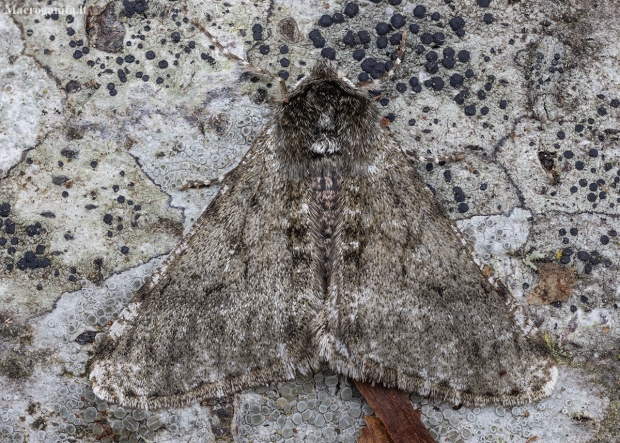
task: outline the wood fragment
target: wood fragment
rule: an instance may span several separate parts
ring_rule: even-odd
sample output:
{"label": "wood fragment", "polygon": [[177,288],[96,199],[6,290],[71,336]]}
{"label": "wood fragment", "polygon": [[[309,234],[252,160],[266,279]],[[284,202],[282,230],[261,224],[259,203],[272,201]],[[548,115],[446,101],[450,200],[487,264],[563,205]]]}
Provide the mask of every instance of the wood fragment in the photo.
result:
{"label": "wood fragment", "polygon": [[360,429],[361,436],[357,438],[357,443],[394,443],[390,437],[382,421],[377,416],[366,416],[364,419],[368,425]]}
{"label": "wood fragment", "polygon": [[[387,388],[378,384],[374,386],[367,383],[355,381],[356,386],[361,393],[383,423],[388,434],[394,443],[436,443],[428,430],[420,420],[421,411],[414,409],[409,398],[406,393],[398,389],[392,388]],[[371,440],[363,443],[378,443],[382,440]]]}

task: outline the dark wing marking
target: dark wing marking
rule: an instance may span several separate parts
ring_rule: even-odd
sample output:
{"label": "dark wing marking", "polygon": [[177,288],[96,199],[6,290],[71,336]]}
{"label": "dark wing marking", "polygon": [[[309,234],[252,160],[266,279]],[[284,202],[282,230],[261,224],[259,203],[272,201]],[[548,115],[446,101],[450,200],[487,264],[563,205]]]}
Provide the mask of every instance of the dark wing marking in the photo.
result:
{"label": "dark wing marking", "polygon": [[270,132],[266,131],[250,150],[236,170],[224,182],[220,191],[192,228],[153,277],[139,292],[122,313],[97,351],[90,373],[95,394],[106,400],[126,406],[155,408],[181,405],[205,398],[230,394],[243,388],[293,378],[296,370],[307,368],[313,359],[308,325],[319,309],[312,277],[312,245],[307,196],[303,183],[288,180],[276,158]]}
{"label": "dark wing marking", "polygon": [[469,251],[455,231],[456,227],[395,143],[387,136],[368,173],[345,178],[342,187],[343,218],[339,230],[340,249],[326,306],[314,324],[321,355],[334,370],[354,378],[444,398],[455,403],[478,404],[492,403],[521,404],[549,395],[557,378],[557,369],[542,336],[527,318],[510,293],[498,294],[482,275]]}

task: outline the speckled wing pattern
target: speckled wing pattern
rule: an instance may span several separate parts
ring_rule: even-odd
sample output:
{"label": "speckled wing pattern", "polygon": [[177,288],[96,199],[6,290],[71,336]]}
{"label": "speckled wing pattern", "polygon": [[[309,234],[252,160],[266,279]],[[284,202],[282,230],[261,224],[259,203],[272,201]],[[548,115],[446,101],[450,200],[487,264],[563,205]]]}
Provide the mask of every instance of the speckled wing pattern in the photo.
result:
{"label": "speckled wing pattern", "polygon": [[245,387],[294,378],[296,370],[308,370],[312,356],[309,325],[318,312],[319,304],[309,279],[313,278],[309,219],[302,183],[289,181],[279,171],[281,167],[273,155],[271,139],[264,133],[225,182],[217,195],[189,232],[147,284],[139,291],[114,324],[98,349],[89,376],[96,395],[111,402],[131,407],[155,408],[184,405],[201,399],[229,394]]}
{"label": "speckled wing pattern", "polygon": [[260,136],[193,227],[121,314],[98,349],[89,374],[96,396],[125,406],[154,408],[183,405],[207,398],[229,395],[243,389],[294,378],[296,371],[318,370],[325,361],[332,369],[355,379],[440,397],[457,404],[522,404],[550,395],[558,373],[545,341],[509,292],[488,281],[450,218],[421,179],[412,164],[381,124],[374,101],[324,63],[318,63],[309,77],[280,103],[273,122]]}
{"label": "speckled wing pattern", "polygon": [[508,291],[496,291],[483,275],[453,223],[396,144],[386,135],[367,174],[361,174],[343,179],[341,202],[343,211],[333,280],[324,309],[314,324],[319,331],[320,354],[334,370],[357,379],[380,382],[386,385],[446,399],[455,404],[472,404],[501,403],[506,405],[527,403],[549,395],[556,381],[557,369],[542,336]]}

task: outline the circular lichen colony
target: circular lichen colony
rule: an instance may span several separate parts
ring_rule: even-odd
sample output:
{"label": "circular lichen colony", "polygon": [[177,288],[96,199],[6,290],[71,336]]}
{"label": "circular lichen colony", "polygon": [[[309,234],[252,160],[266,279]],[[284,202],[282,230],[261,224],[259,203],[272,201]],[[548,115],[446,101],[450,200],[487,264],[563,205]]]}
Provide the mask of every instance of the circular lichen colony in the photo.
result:
{"label": "circular lichen colony", "polygon": [[[181,125],[182,130],[169,134],[165,143],[169,145],[169,150],[163,150],[156,156],[147,156],[142,153],[153,151],[150,144],[156,143],[161,146],[162,140],[156,140],[149,136],[145,138],[145,145],[137,145],[132,148],[132,153],[140,158],[144,163],[145,172],[166,192],[173,191],[190,181],[218,177],[233,169],[263,129],[266,122],[265,110],[260,108],[247,108],[238,114],[232,107],[227,112],[223,112],[212,118],[209,123],[209,131],[192,138],[191,145],[187,142],[184,130],[191,130]],[[203,199],[214,196],[216,190],[212,187],[200,191]]]}
{"label": "circular lichen colony", "polygon": [[326,371],[307,375],[301,375],[295,380],[274,386],[264,387],[241,395],[240,425],[242,426],[242,442],[261,441],[276,441],[338,442],[355,443],[360,427],[365,425],[362,416],[374,413],[348,378]]}

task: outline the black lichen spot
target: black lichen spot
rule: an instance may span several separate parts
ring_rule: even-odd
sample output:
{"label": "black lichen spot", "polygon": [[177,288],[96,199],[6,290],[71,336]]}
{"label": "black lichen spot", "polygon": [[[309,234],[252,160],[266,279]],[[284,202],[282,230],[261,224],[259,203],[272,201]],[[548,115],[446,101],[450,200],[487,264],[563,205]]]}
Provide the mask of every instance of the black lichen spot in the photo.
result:
{"label": "black lichen spot", "polygon": [[333,23],[332,17],[329,15],[325,14],[321,16],[318,21],[319,26],[324,27],[328,27],[332,25]]}
{"label": "black lichen spot", "polygon": [[462,50],[458,52],[457,56],[458,60],[462,63],[465,63],[469,61],[470,59],[470,55],[469,51],[465,50]]}
{"label": "black lichen spot", "polygon": [[400,43],[402,39],[402,34],[400,33],[396,33],[389,37],[390,44],[395,46],[400,44]]}
{"label": "black lichen spot", "polygon": [[455,186],[454,188],[453,186],[454,200],[457,202],[464,202],[466,197],[461,187]]}
{"label": "black lichen spot", "polygon": [[347,3],[344,10],[344,14],[351,18],[355,17],[359,12],[359,6],[355,3],[351,2],[353,3]]}
{"label": "black lichen spot", "polygon": [[349,29],[343,38],[343,43],[348,46],[354,46],[356,43],[355,35]]}
{"label": "black lichen spot", "polygon": [[458,16],[452,18],[449,22],[450,28],[454,31],[461,29],[465,26],[465,21],[462,17]]}
{"label": "black lichen spot", "polygon": [[430,81],[430,85],[434,91],[440,91],[442,90],[444,86],[444,82],[442,78],[440,77],[433,77]]}
{"label": "black lichen spot", "polygon": [[402,14],[396,13],[390,18],[390,22],[392,26],[396,29],[398,29],[404,26],[405,24],[405,18]]}
{"label": "black lichen spot", "polygon": [[10,234],[14,234],[15,232],[15,225],[12,221],[11,219],[6,219],[5,223],[4,224],[5,233]]}
{"label": "black lichen spot", "polygon": [[465,213],[469,210],[469,206],[465,203],[460,203],[457,208],[458,212],[461,213]]}
{"label": "black lichen spot", "polygon": [[[201,53],[201,59],[206,61],[211,64],[215,64],[215,59],[211,56],[205,53]],[[137,77],[141,77],[143,76],[141,72],[137,73],[136,74]],[[139,76],[137,75],[140,74]],[[147,77],[148,79],[148,76]]]}
{"label": "black lichen spot", "polygon": [[141,14],[145,12],[147,7],[147,0],[137,0],[133,1],[123,0],[124,11],[123,11],[126,16],[130,18],[136,13]]}
{"label": "black lichen spot", "polygon": [[461,86],[463,84],[464,78],[463,76],[457,73],[456,73],[452,75],[450,79],[450,84],[451,86],[456,88]]}
{"label": "black lichen spot", "polygon": [[8,217],[10,213],[10,204],[6,202],[2,202],[4,203],[0,204],[0,216],[3,217]]}
{"label": "black lichen spot", "polygon": [[74,341],[79,344],[81,345],[85,345],[94,342],[97,332],[95,331],[85,331],[77,337]]}
{"label": "black lichen spot", "polygon": [[365,56],[365,51],[362,49],[358,49],[353,52],[353,58],[357,61],[361,61]]}
{"label": "black lichen spot", "polygon": [[40,233],[38,226],[34,225],[28,225],[26,228],[26,232],[28,236],[32,236],[37,235]]}
{"label": "black lichen spot", "polygon": [[371,38],[369,33],[366,31],[359,31],[357,34],[361,44],[367,44],[371,42]]}
{"label": "black lichen spot", "polygon": [[321,55],[322,57],[331,60],[335,60],[336,53],[335,49],[331,48],[332,47],[322,48]]}
{"label": "black lichen spot", "polygon": [[388,39],[386,36],[382,36],[377,39],[377,48],[382,49],[388,48],[387,47]]}
{"label": "black lichen spot", "polygon": [[256,41],[262,40],[262,36],[263,28],[261,24],[255,23],[252,28],[253,38]]}
{"label": "black lichen spot", "polygon": [[319,31],[315,29],[311,31],[308,35],[311,40],[316,48],[323,48],[325,45],[325,39],[321,36],[320,31]]}
{"label": "black lichen spot", "polygon": [[80,90],[81,86],[80,82],[79,82],[75,80],[70,80],[65,86],[65,91],[68,93],[74,93]]}
{"label": "black lichen spot", "polygon": [[447,69],[452,69],[455,65],[455,61],[453,57],[444,57],[444,59],[442,61],[442,65]]}
{"label": "black lichen spot", "polygon": [[65,148],[61,150],[61,155],[69,159],[77,159],[79,154],[79,151],[68,148]]}

